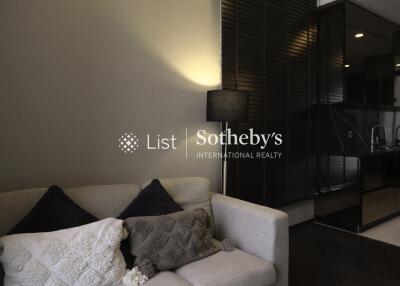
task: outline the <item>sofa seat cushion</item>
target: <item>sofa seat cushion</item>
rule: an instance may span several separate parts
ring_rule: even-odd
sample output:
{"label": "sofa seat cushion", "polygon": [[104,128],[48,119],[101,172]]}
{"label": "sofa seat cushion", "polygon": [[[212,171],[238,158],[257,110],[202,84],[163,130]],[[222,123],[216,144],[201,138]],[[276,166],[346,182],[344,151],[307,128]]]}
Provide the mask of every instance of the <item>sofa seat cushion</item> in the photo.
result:
{"label": "sofa seat cushion", "polygon": [[175,273],[169,271],[165,271],[159,273],[154,277],[146,282],[144,285],[147,286],[192,286],[191,284],[181,277],[179,276]]}
{"label": "sofa seat cushion", "polygon": [[194,286],[252,286],[264,286],[273,285],[276,281],[276,273],[274,265],[272,263],[255,256],[246,253],[236,249],[230,252],[221,251],[204,259],[188,264],[177,269],[176,273],[192,284]]}

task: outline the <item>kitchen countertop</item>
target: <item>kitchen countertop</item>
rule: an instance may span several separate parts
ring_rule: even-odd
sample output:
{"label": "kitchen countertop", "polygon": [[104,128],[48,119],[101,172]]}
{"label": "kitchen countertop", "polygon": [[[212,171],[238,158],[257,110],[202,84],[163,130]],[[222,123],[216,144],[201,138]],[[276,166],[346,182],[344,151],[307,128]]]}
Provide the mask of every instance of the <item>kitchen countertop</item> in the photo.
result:
{"label": "kitchen countertop", "polygon": [[378,148],[373,150],[375,151],[372,151],[370,147],[360,148],[359,150],[355,150],[339,151],[335,152],[323,153],[324,155],[339,156],[353,157],[366,158],[381,156],[386,156],[392,154],[399,153],[400,151],[400,146],[388,146],[385,148]]}

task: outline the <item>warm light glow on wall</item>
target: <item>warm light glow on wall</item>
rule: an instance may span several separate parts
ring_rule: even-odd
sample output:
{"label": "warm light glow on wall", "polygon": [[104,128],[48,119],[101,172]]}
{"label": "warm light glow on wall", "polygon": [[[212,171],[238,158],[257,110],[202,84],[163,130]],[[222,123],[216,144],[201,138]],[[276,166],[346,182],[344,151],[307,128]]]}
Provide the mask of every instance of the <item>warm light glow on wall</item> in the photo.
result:
{"label": "warm light glow on wall", "polygon": [[128,14],[124,19],[129,22],[134,40],[141,41],[145,50],[152,53],[161,59],[163,63],[187,80],[201,86],[208,87],[215,87],[220,85],[221,79],[220,46],[220,38],[219,7],[218,1],[210,0],[169,0],[157,1],[157,9],[154,9],[155,5],[150,5],[153,1],[135,1],[135,9],[131,11],[127,11]]}
{"label": "warm light glow on wall", "polygon": [[211,53],[207,53],[198,49],[200,47],[188,47],[187,50],[179,52],[173,49],[169,50],[160,50],[159,54],[168,65],[185,78],[196,84],[206,87],[214,87],[219,85],[221,81],[220,68],[220,64],[217,57]]}
{"label": "warm light glow on wall", "polygon": [[[216,62],[214,56],[205,54],[201,56],[195,55],[191,57],[174,62],[170,61],[169,64],[179,72],[182,76],[196,84],[206,87],[214,87],[219,85],[221,81],[220,78],[220,69],[219,62]],[[164,59],[167,61],[169,59]]]}

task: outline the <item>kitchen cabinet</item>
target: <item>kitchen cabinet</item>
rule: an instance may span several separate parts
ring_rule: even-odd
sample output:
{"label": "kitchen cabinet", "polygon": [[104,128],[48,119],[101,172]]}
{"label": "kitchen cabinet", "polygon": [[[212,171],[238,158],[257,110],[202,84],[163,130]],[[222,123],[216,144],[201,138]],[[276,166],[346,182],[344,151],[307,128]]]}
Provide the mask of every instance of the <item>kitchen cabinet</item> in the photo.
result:
{"label": "kitchen cabinet", "polygon": [[[320,79],[320,99],[330,98],[329,103],[338,103],[337,98],[341,98],[341,102],[350,106],[365,107],[370,109],[389,108],[395,105],[394,81],[395,77],[395,43],[394,36],[399,27],[393,23],[349,1],[341,1],[336,4],[322,8],[319,14],[319,38],[323,40],[319,42],[320,63],[328,62],[327,66],[321,65],[319,69]],[[334,26],[342,25],[342,29],[333,31]],[[326,52],[332,48],[332,43],[339,43],[333,45],[334,52]],[[343,95],[338,95],[339,90],[343,90]],[[334,17],[335,23],[331,22]]]}
{"label": "kitchen cabinet", "polygon": [[393,37],[395,25],[380,17],[358,6],[351,3],[346,3],[345,6],[346,23],[345,27],[345,66],[344,81],[346,93],[344,99],[346,103],[365,105],[369,107],[380,106],[393,106],[394,102],[394,66]]}
{"label": "kitchen cabinet", "polygon": [[394,89],[394,68],[393,70],[394,62],[394,57],[392,52],[390,53],[384,54],[381,58],[380,77],[381,81],[380,92],[380,97],[381,101],[380,104],[384,106],[393,106],[395,102]]}
{"label": "kitchen cabinet", "polygon": [[399,185],[400,177],[398,173],[400,153],[398,152],[385,154],[384,152],[381,156],[361,159],[363,168],[362,175],[363,182],[362,195],[362,227],[368,226],[397,214],[400,209],[399,207],[400,191]]}
{"label": "kitchen cabinet", "polygon": [[376,157],[378,158],[368,159],[364,159],[362,164],[363,170],[363,174],[362,178],[363,182],[363,188],[365,192],[374,191],[372,190],[380,189],[384,187],[384,176],[385,178],[384,169],[384,162],[385,164],[384,158],[380,157]]}
{"label": "kitchen cabinet", "polygon": [[378,154],[374,154],[367,151],[349,154],[352,158],[357,158],[358,162],[357,179],[353,180],[352,184],[348,184],[344,187],[335,189],[331,188],[315,198],[315,213],[316,221],[325,224],[349,231],[358,233],[394,217],[400,214],[400,149],[389,151],[384,151]]}
{"label": "kitchen cabinet", "polygon": [[386,189],[377,190],[363,195],[362,212],[362,225],[367,225],[375,222],[385,218],[394,214],[398,211],[397,204],[397,189],[391,188],[384,188]]}

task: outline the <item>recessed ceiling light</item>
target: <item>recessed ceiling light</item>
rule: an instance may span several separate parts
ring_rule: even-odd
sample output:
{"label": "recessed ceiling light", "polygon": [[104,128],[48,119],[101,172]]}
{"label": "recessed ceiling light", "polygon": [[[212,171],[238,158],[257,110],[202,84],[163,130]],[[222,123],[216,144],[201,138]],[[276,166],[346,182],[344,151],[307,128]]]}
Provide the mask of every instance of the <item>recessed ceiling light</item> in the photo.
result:
{"label": "recessed ceiling light", "polygon": [[360,38],[364,37],[364,33],[358,33],[353,36],[356,38]]}
{"label": "recessed ceiling light", "polygon": [[349,68],[351,66],[349,64],[345,64],[345,68]]}
{"label": "recessed ceiling light", "polygon": [[398,63],[397,62],[396,67],[400,67],[400,63]]}

